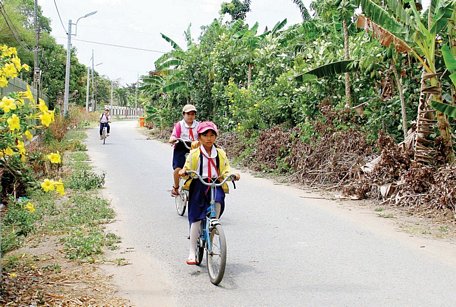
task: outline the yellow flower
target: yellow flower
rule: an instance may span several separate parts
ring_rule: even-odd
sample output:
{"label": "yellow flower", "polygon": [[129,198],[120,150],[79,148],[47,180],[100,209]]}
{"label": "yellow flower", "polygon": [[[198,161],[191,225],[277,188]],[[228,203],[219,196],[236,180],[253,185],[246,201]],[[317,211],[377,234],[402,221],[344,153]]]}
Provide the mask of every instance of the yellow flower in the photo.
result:
{"label": "yellow flower", "polygon": [[58,182],[54,182],[55,186],[56,192],[63,196],[65,193],[64,189],[64,185],[62,181],[61,182],[61,178]]}
{"label": "yellow flower", "polygon": [[6,87],[8,85],[8,81],[5,76],[0,76],[0,87]]}
{"label": "yellow flower", "polygon": [[18,148],[18,150],[21,155],[24,155],[26,151],[25,150],[24,142],[23,142],[19,140],[18,140],[17,144],[18,143],[16,147]]}
{"label": "yellow flower", "polygon": [[16,105],[13,98],[12,98],[5,96],[4,96],[0,102],[0,108],[2,108],[4,112],[5,113],[11,112],[9,111],[12,110],[16,109]]}
{"label": "yellow flower", "polygon": [[35,212],[36,209],[35,208],[34,204],[30,202],[29,202],[25,205],[25,209],[31,213]]}
{"label": "yellow flower", "polygon": [[6,52],[5,55],[9,56],[10,57],[12,55],[17,56],[17,51],[15,47],[9,47]]}
{"label": "yellow flower", "polygon": [[22,66],[21,67],[21,62],[19,58],[17,57],[13,57],[11,60],[11,61],[15,66],[17,70],[20,70]]}
{"label": "yellow flower", "polygon": [[4,151],[7,156],[12,156],[14,155],[14,151],[9,147],[7,147]]}
{"label": "yellow flower", "polygon": [[26,70],[24,71],[29,71],[30,69],[30,68],[27,64],[23,64],[22,67],[22,69]]}
{"label": "yellow flower", "polygon": [[31,102],[35,101],[34,100],[33,94],[29,86],[29,85],[26,86],[27,90],[25,92],[21,92],[22,95],[21,96],[27,99]]}
{"label": "yellow flower", "polygon": [[57,164],[61,163],[61,157],[59,153],[58,152],[56,153],[50,153],[47,157],[51,162],[52,163]]}
{"label": "yellow flower", "polygon": [[27,139],[30,140],[34,137],[33,136],[32,133],[28,130],[26,130],[24,134]]}
{"label": "yellow flower", "polygon": [[25,163],[27,161],[27,157],[25,155],[21,155],[21,156],[20,160]]}
{"label": "yellow flower", "polygon": [[3,70],[6,76],[6,77],[13,78],[17,77],[18,74],[17,73],[16,67],[12,63],[8,63],[4,65]]}
{"label": "yellow flower", "polygon": [[45,111],[47,112],[43,112],[43,114],[39,115],[41,122],[44,126],[49,127],[50,124],[53,120],[53,112]]}
{"label": "yellow flower", "polygon": [[15,278],[17,277],[17,274],[13,272],[8,274],[10,278],[14,279]]}
{"label": "yellow flower", "polygon": [[8,117],[7,122],[11,131],[18,130],[20,129],[20,121],[19,117],[15,114],[14,114],[9,118]]}
{"label": "yellow flower", "polygon": [[50,179],[45,179],[41,184],[42,189],[46,192],[52,191],[56,188],[55,187],[54,181],[48,180]]}
{"label": "yellow flower", "polygon": [[40,98],[39,101],[39,103],[38,107],[40,110],[40,111],[44,113],[44,112],[48,112],[49,111],[47,106],[44,100]]}

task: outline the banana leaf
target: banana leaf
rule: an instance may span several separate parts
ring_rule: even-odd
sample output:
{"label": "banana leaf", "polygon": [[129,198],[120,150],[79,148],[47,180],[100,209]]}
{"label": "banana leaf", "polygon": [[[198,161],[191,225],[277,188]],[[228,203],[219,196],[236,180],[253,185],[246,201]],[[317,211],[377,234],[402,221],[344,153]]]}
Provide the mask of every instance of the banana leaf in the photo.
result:
{"label": "banana leaf", "polygon": [[327,64],[316,68],[306,72],[306,73],[296,76],[295,75],[295,79],[299,82],[305,82],[311,80],[303,77],[303,76],[308,75],[313,75],[317,77],[317,78],[326,77],[334,75],[351,71],[351,68],[348,66],[354,61],[352,60],[342,60],[344,61],[340,61]]}
{"label": "banana leaf", "polygon": [[187,86],[187,82],[183,81],[178,81],[167,85],[163,87],[163,92],[166,93],[172,92],[180,88]]}
{"label": "banana leaf", "polygon": [[438,111],[439,111],[445,114],[449,117],[456,118],[456,106],[443,103],[435,101],[432,101],[431,104],[432,107]]}
{"label": "banana leaf", "polygon": [[299,83],[297,84],[301,84],[303,83],[316,81],[318,79],[317,76],[310,74],[301,74],[296,76],[295,75],[295,80]]}
{"label": "banana leaf", "polygon": [[174,67],[176,67],[182,64],[182,61],[179,59],[172,58],[170,59],[169,59],[165,62],[161,63],[158,67],[157,65],[156,68],[158,70],[163,70],[168,69]]}
{"label": "banana leaf", "polygon": [[277,23],[276,24],[273,28],[271,32],[273,35],[284,27],[287,23],[287,19],[286,18],[282,21]]}
{"label": "banana leaf", "polygon": [[448,45],[444,45],[442,48],[442,52],[445,64],[447,69],[451,72],[456,72],[456,59],[455,55],[452,54]]}
{"label": "banana leaf", "polygon": [[163,39],[164,39],[171,44],[172,47],[176,50],[182,50],[182,48],[170,38],[164,34],[162,33],[160,33]]}

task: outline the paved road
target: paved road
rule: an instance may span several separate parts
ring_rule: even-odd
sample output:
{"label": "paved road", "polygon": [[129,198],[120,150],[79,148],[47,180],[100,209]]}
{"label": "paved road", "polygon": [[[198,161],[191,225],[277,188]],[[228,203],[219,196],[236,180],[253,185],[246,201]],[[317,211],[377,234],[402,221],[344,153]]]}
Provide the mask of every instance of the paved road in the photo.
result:
{"label": "paved road", "polygon": [[184,262],[188,252],[188,223],[186,217],[180,217],[175,213],[173,200],[169,195],[171,184],[171,146],[149,139],[139,132],[136,122],[124,121],[112,123],[112,134],[102,146],[95,129],[89,130],[88,147],[90,156],[97,170],[106,172],[106,193],[118,215],[118,220],[109,227],[122,237],[121,250],[114,256],[128,258],[133,264],[119,268],[108,267],[122,291],[136,306],[399,306],[456,306],[456,248],[454,244],[437,242],[416,238],[394,230],[389,220],[377,218],[371,211],[347,210],[344,206],[332,201],[312,198],[316,196],[295,188],[275,184],[270,181],[244,174],[236,189],[227,196],[227,209],[222,221],[228,244],[228,262],[225,277],[218,288],[209,283],[206,267],[187,266]]}

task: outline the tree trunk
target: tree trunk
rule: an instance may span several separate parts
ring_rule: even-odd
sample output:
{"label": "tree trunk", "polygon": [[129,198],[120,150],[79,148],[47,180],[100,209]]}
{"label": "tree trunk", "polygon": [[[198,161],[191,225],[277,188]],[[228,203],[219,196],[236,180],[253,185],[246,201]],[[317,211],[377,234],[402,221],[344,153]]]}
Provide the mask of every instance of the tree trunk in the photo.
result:
{"label": "tree trunk", "polygon": [[434,142],[429,139],[429,135],[432,133],[435,126],[435,111],[430,108],[428,103],[429,95],[426,90],[427,86],[427,81],[429,78],[427,73],[423,71],[421,78],[420,96],[419,100],[417,116],[416,123],[416,132],[414,146],[414,157],[415,161],[426,164],[429,164],[433,159],[435,155],[434,146]]}
{"label": "tree trunk", "polygon": [[396,81],[397,88],[398,90],[401,103],[402,124],[403,131],[404,135],[404,140],[406,139],[407,135],[407,129],[408,131],[407,124],[406,105],[403,93],[403,89],[401,79],[398,73],[395,65],[394,58],[391,63],[391,68],[395,77]]}
{"label": "tree trunk", "polygon": [[[343,24],[344,44],[344,56],[345,60],[349,60],[350,59],[349,48],[349,36],[347,24],[345,20],[343,20]],[[345,72],[345,85],[346,103],[345,107],[347,108],[351,107],[351,98],[350,81],[350,77],[349,72]]]}
{"label": "tree trunk", "polygon": [[248,77],[247,84],[247,88],[250,88],[252,80],[252,70],[253,64],[250,64],[249,62],[248,67],[248,72],[247,79]]}
{"label": "tree trunk", "polygon": [[[455,155],[453,149],[452,138],[449,121],[446,115],[436,110],[437,126],[438,130],[443,142],[443,149],[446,160],[445,162],[451,163],[451,164],[455,162]],[[442,93],[442,87],[439,79],[437,74],[430,74],[430,82],[431,86],[426,89],[430,96],[430,101],[443,102]]]}

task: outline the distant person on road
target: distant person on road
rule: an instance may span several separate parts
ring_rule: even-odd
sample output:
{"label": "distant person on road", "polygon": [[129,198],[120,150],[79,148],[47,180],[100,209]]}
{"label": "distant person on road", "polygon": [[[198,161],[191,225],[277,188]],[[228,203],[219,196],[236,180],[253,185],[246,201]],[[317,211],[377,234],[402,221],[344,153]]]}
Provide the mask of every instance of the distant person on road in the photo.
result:
{"label": "distant person on road", "polygon": [[197,129],[199,122],[195,120],[196,114],[196,107],[191,104],[186,104],[182,110],[183,115],[183,119],[175,124],[171,135],[169,139],[169,143],[174,144],[173,157],[172,161],[173,173],[173,184],[171,194],[171,196],[175,197],[179,195],[179,175],[178,173],[184,165],[185,161],[185,156],[189,151],[185,146],[185,145],[179,142],[177,144],[176,142],[179,138],[185,141],[190,148],[192,142],[198,140]]}
{"label": "distant person on road", "polygon": [[107,136],[109,136],[110,132],[110,127],[109,123],[111,122],[111,118],[110,111],[109,107],[105,107],[104,112],[101,114],[99,122],[100,122],[100,128],[99,132],[100,136],[100,139],[102,139],[102,132],[104,127],[107,127]]}
{"label": "distant person on road", "polygon": [[[200,123],[197,130],[200,146],[190,151],[184,166],[179,172],[179,176],[185,176],[187,170],[192,170],[200,174],[208,183],[212,180],[222,180],[231,173],[229,161],[224,150],[215,146],[215,142],[218,134],[217,126],[212,122],[207,121]],[[197,179],[190,179],[185,182],[184,189],[189,189],[188,213],[188,217],[190,225],[190,246],[189,255],[186,263],[192,265],[196,265],[196,256],[195,252],[201,224],[201,221],[206,218],[207,209],[210,205],[210,189]],[[225,193],[228,193],[228,186],[226,182],[223,186],[216,188],[215,197],[217,219],[224,212],[224,205]],[[235,180],[239,180],[241,175],[235,174]]]}

